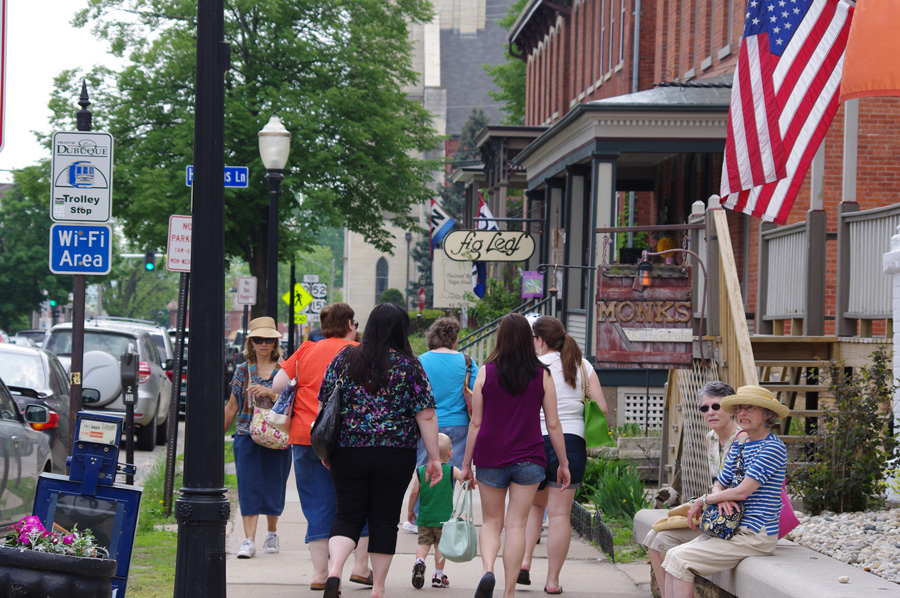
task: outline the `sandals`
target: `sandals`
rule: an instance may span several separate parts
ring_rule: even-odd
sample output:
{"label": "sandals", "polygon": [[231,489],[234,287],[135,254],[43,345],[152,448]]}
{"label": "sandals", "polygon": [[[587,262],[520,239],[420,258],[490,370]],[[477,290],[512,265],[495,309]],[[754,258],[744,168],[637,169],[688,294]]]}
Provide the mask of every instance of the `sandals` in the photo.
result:
{"label": "sandals", "polygon": [[516,583],[520,585],[531,585],[530,575],[530,571],[525,569],[521,569],[518,575]]}
{"label": "sandals", "polygon": [[340,587],[340,578],[336,577],[329,577],[326,581],[324,588],[323,598],[340,598],[341,594]]}
{"label": "sandals", "polygon": [[563,589],[560,585],[557,590],[553,591],[548,590],[548,589],[545,585],[544,590],[544,592],[551,595],[559,595],[563,593]]}
{"label": "sandals", "polygon": [[484,574],[479,582],[474,595],[477,598],[492,598],[492,595],[495,584],[495,577],[493,572],[489,571]]}
{"label": "sandals", "polygon": [[370,569],[367,577],[356,575],[352,575],[349,577],[349,581],[355,583],[363,585],[372,586],[374,585],[373,571]]}

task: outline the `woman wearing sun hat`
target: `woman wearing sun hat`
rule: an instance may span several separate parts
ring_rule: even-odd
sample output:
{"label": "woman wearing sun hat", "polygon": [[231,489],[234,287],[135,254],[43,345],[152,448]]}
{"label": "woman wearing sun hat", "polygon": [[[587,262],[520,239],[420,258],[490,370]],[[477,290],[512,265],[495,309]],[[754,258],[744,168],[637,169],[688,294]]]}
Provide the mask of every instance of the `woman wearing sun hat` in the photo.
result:
{"label": "woman wearing sun hat", "polygon": [[279,553],[277,522],[284,508],[286,486],[291,464],[290,451],[270,449],[257,444],[251,439],[249,427],[252,419],[254,403],[270,408],[278,396],[271,386],[279,367],[281,336],[272,317],[261,317],[251,321],[243,353],[246,361],[236,369],[231,385],[231,395],[225,407],[225,432],[237,420],[233,449],[235,460],[238,494],[245,538],[237,554],[237,558],[251,558],[256,554],[255,537],[259,514],[267,517],[267,532],[264,548],[267,553]]}
{"label": "woman wearing sun hat", "polygon": [[[688,598],[694,596],[694,574],[707,575],[732,568],[747,556],[765,556],[773,553],[777,544],[781,501],[781,490],[785,475],[787,456],[785,445],[770,431],[778,419],[788,416],[789,408],[779,402],[771,391],[758,386],[743,386],[733,395],[722,399],[721,408],[734,415],[739,426],[747,433],[747,437],[738,440],[728,454],[724,468],[716,481],[724,490],[707,494],[695,501],[687,515],[692,529],[706,504],[719,505],[720,511],[729,514],[739,501],[743,501],[744,510],[738,531],[731,540],[703,536],[668,551],[662,565],[666,572],[664,583],[660,584],[663,598]],[[736,459],[743,450],[745,476],[735,488],[731,487],[734,480]]]}

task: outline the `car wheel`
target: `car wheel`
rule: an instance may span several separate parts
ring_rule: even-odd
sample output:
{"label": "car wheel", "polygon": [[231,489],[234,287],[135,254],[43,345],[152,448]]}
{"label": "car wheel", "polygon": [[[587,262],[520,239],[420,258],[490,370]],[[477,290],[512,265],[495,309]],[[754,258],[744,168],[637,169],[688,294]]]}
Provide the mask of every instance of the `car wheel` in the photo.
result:
{"label": "car wheel", "polygon": [[168,416],[163,424],[157,426],[156,433],[156,445],[165,445],[168,440],[168,431],[169,421]]}
{"label": "car wheel", "polygon": [[156,444],[157,424],[155,415],[151,420],[149,424],[138,427],[136,435],[136,449],[144,451],[151,451],[155,448]]}

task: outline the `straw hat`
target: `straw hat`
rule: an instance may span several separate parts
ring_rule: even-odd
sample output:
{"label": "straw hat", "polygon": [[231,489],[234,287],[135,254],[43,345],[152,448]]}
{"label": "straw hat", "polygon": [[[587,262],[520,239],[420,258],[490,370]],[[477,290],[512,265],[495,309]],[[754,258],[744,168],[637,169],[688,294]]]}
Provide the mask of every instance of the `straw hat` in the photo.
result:
{"label": "straw hat", "polygon": [[686,502],[670,509],[669,508],[668,515],[669,517],[678,516],[686,516],[692,506],[692,502]]}
{"label": "straw hat", "polygon": [[688,520],[686,516],[670,516],[660,520],[652,525],[652,529],[657,532],[668,530],[683,529],[689,528]]}
{"label": "straw hat", "polygon": [[249,338],[257,337],[258,338],[272,338],[279,339],[283,336],[277,330],[274,319],[271,317],[259,317],[250,321],[250,329],[248,333]]}
{"label": "straw hat", "polygon": [[790,410],[787,406],[779,402],[774,393],[760,386],[742,386],[737,390],[736,394],[726,397],[721,400],[721,405],[724,410],[730,414],[734,414],[736,405],[752,405],[761,407],[769,410],[773,412],[780,418],[784,418],[789,414]]}

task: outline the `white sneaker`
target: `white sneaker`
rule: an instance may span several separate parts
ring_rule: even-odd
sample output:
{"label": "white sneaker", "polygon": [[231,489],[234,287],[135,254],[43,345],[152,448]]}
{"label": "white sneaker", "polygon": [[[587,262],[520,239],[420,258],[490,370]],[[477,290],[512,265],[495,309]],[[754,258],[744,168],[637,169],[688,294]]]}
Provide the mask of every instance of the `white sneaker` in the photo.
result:
{"label": "white sneaker", "polygon": [[413,534],[418,534],[418,527],[414,524],[407,520],[402,523],[401,528],[406,532]]}
{"label": "white sneaker", "polygon": [[271,554],[275,554],[279,552],[279,539],[277,533],[272,535],[267,535],[264,544],[265,552]]}
{"label": "white sneaker", "polygon": [[241,548],[238,551],[236,557],[242,559],[251,558],[255,555],[256,551],[255,544],[249,537],[243,541]]}

